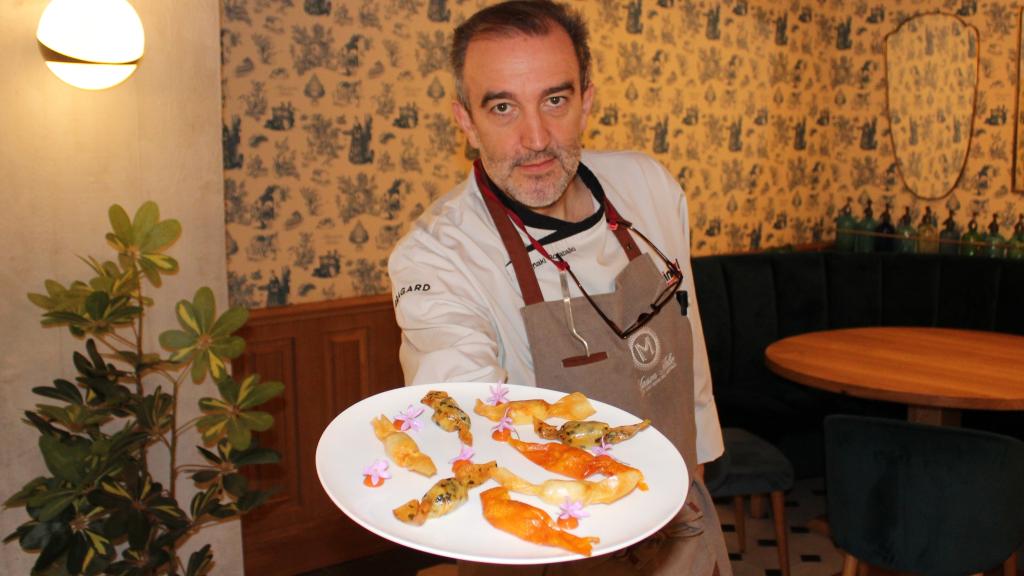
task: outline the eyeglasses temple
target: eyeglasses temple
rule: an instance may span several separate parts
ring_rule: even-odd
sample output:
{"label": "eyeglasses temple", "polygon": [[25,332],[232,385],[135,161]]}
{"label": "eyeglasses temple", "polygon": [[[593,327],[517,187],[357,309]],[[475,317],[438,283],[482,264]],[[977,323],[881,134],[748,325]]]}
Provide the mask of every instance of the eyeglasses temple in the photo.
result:
{"label": "eyeglasses temple", "polygon": [[566,270],[560,270],[559,274],[562,294],[563,305],[568,325],[571,333],[584,347],[585,356],[590,357],[588,342],[576,331],[571,304]]}

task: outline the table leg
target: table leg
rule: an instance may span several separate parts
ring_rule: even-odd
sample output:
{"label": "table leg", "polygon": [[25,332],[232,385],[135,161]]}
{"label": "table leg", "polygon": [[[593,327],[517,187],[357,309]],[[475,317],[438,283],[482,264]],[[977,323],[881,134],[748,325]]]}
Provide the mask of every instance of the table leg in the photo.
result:
{"label": "table leg", "polygon": [[942,408],[929,406],[908,405],[908,421],[932,425],[958,427],[961,425],[961,411],[957,409]]}

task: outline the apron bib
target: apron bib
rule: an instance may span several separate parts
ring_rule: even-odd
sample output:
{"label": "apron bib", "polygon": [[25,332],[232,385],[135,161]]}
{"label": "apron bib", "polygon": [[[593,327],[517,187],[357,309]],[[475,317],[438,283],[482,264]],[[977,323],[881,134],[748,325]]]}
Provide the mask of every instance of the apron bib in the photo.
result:
{"label": "apron bib", "polygon": [[[692,477],[697,465],[692,356],[692,329],[685,312],[685,292],[681,297],[682,313],[676,313],[676,304],[670,302],[640,329],[624,339],[615,334],[584,297],[544,302],[532,265],[513,223],[522,226],[516,215],[505,207],[490,188],[479,162],[474,167],[477,182],[511,261],[526,304],[522,310],[538,387],[568,392],[582,391],[589,397],[618,407],[640,418],[646,418],[678,448]],[[683,508],[665,527],[643,541],[617,553],[590,559],[547,566],[544,574],[585,574],[589,576],[620,574],[697,575],[731,574],[727,551],[711,498],[702,482],[692,479]],[[665,287],[665,280],[649,254],[642,254],[628,231],[628,225],[605,197],[605,212],[609,225],[630,261],[616,278],[614,292],[591,297],[619,328],[628,326],[643,312],[650,310],[650,304]]]}

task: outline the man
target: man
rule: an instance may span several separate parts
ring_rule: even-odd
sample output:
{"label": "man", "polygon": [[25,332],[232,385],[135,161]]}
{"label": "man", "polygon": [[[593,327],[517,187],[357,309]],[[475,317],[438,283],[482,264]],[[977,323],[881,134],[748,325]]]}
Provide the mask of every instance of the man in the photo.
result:
{"label": "man", "polygon": [[[451,52],[458,100],[452,104],[455,118],[480,157],[470,178],[434,204],[396,248],[389,261],[397,320],[403,331],[401,360],[407,383],[455,381],[507,382],[568,391],[576,390],[651,420],[679,449],[692,476],[699,476],[702,463],[718,458],[723,449],[689,263],[686,202],[678,183],[653,159],[638,153],[582,153],[581,139],[594,98],[586,27],[579,15],[561,4],[543,0],[505,2],[480,11],[456,29]],[[714,508],[701,481],[694,481],[681,514],[655,536],[623,553],[547,567],[547,573],[644,574],[728,574],[730,569]]]}

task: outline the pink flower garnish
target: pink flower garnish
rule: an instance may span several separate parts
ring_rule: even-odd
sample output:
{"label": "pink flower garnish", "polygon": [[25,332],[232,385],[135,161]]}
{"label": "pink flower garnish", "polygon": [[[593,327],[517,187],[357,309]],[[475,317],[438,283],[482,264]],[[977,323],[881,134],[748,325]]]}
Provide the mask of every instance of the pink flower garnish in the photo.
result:
{"label": "pink flower garnish", "polygon": [[592,449],[592,453],[597,456],[607,455],[612,449],[611,445],[606,443],[603,436],[601,439],[600,445]]}
{"label": "pink flower garnish", "polygon": [[499,381],[495,386],[490,386],[491,395],[486,402],[487,404],[496,405],[508,402],[507,395],[510,391],[502,385]]}
{"label": "pink flower garnish", "polygon": [[407,431],[411,430],[414,432],[419,431],[422,427],[422,423],[416,419],[424,412],[424,407],[413,406],[411,403],[406,410],[401,412],[395,416],[395,421],[401,421],[400,431]]}
{"label": "pink flower garnish", "polygon": [[493,428],[492,426],[492,431],[498,432],[506,430],[510,431],[514,430],[513,423],[512,419],[509,416],[509,410],[507,407],[503,416]]}
{"label": "pink flower garnish", "polygon": [[385,460],[379,459],[375,459],[372,464],[363,470],[363,475],[369,477],[372,484],[376,485],[380,483],[382,480],[391,478],[391,474],[387,470],[389,466]]}
{"label": "pink flower garnish", "polygon": [[558,518],[562,520],[567,520],[571,518],[581,519],[589,516],[589,514],[583,510],[583,503],[579,501],[571,501],[567,498],[564,504],[560,505],[560,511],[561,513]]}
{"label": "pink flower garnish", "polygon": [[463,444],[460,451],[459,455],[449,461],[450,464],[454,464],[456,462],[465,460],[466,461],[471,460],[474,455],[474,451],[470,446]]}

